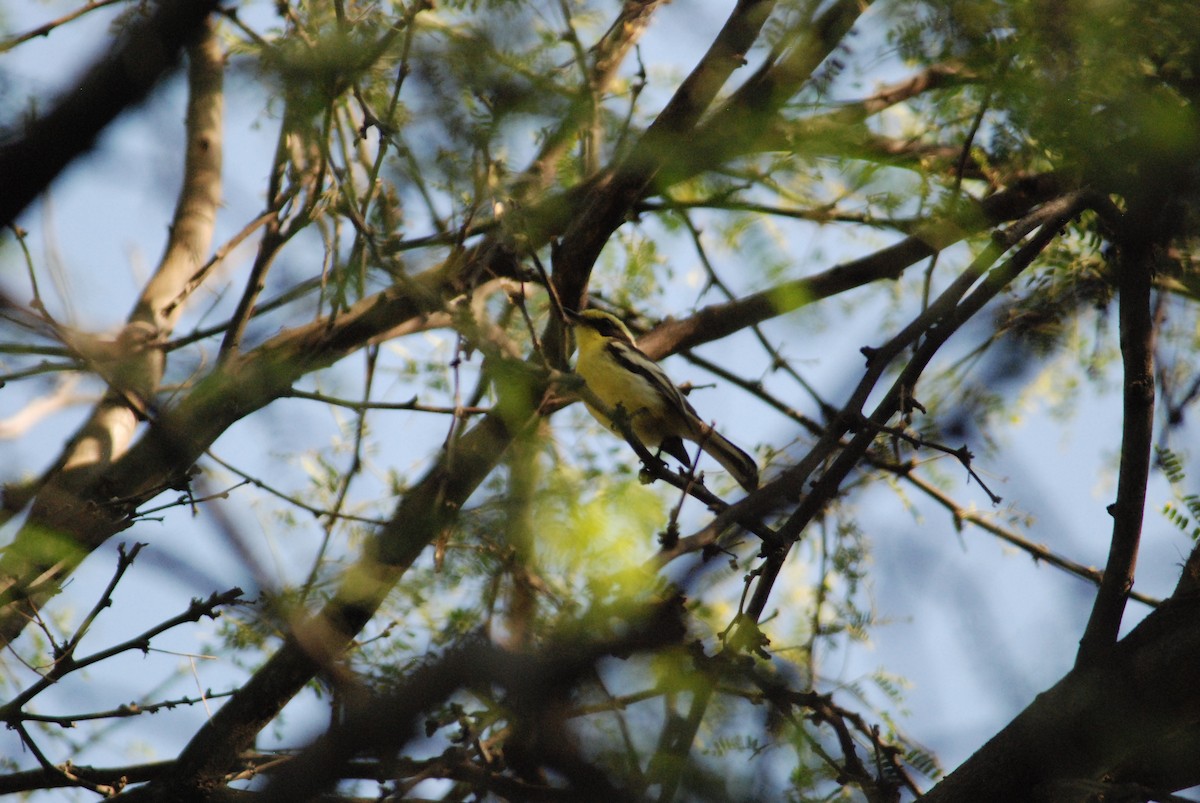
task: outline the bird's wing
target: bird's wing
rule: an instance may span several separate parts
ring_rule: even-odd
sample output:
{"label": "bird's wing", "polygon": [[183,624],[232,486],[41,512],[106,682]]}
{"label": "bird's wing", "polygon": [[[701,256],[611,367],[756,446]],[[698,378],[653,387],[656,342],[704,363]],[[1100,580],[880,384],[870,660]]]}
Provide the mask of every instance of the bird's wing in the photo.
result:
{"label": "bird's wing", "polygon": [[681,418],[685,420],[689,428],[694,430],[699,422],[697,414],[679,389],[660,366],[634,346],[620,341],[611,341],[606,346],[615,361],[628,371],[644,379],[655,391],[663,401],[667,409],[679,412]]}

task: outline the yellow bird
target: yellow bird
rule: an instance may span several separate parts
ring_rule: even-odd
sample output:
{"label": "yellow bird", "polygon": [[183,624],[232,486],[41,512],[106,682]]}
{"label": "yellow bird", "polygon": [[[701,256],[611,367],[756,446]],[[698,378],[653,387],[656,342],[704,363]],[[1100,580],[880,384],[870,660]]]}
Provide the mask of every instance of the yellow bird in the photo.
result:
{"label": "yellow bird", "polygon": [[[701,444],[702,449],[714,458],[749,492],[758,486],[758,467],[751,457],[704,422],[660,366],[638,349],[630,331],[619,319],[602,311],[590,309],[579,313],[567,311],[574,327],[578,351],[576,370],[599,400],[613,411],[619,406],[625,411],[634,434],[647,446],[669,454],[690,467],[692,461],[682,441],[687,440]],[[600,411],[587,404],[588,411],[600,422],[619,434],[620,430]]]}

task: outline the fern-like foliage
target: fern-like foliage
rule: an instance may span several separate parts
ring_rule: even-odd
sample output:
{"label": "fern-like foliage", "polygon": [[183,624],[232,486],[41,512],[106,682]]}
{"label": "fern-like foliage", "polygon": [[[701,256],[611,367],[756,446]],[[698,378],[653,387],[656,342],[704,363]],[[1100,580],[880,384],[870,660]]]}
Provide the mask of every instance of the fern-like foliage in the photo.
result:
{"label": "fern-like foliage", "polygon": [[1200,521],[1200,494],[1182,494],[1186,477],[1183,462],[1179,455],[1167,448],[1159,447],[1156,451],[1157,462],[1171,485],[1174,499],[1164,504],[1162,512],[1171,524],[1191,537],[1193,541],[1200,541],[1200,525],[1193,526],[1193,521]]}

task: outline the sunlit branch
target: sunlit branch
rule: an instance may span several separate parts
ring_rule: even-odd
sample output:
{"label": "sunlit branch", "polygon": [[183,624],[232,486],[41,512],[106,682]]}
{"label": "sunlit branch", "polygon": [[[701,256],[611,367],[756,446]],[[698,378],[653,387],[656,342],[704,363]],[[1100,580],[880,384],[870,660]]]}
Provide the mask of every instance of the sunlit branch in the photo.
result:
{"label": "sunlit branch", "polygon": [[[183,288],[210,247],[221,191],[224,58],[213,30],[201,18],[198,33],[188,47],[188,104],[183,178],[164,254],[117,337],[111,341],[84,336],[52,323],[63,342],[108,385],[108,391],[64,449],[54,466],[40,482],[26,523],[0,562],[7,611],[0,618],[0,640],[12,640],[23,625],[23,617],[40,605],[53,588],[54,574],[69,571],[71,558],[56,554],[52,560],[31,545],[47,532],[77,532],[86,487],[125,453],[140,421],[155,416],[153,398],[165,370],[165,355],[156,347],[170,332],[181,309],[179,301],[187,295]],[[48,581],[36,594],[27,583],[35,577]],[[146,37],[145,31],[130,36]],[[12,610],[14,601],[22,610]]]}
{"label": "sunlit branch", "polygon": [[99,133],[125,109],[141,102],[162,75],[168,72],[188,42],[217,4],[215,0],[163,0],[146,16],[129,25],[115,47],[62,95],[51,110],[28,125],[22,138],[0,147],[0,174],[8,178],[0,203],[0,227],[9,225],[26,206],[51,183],[64,167],[91,147]]}

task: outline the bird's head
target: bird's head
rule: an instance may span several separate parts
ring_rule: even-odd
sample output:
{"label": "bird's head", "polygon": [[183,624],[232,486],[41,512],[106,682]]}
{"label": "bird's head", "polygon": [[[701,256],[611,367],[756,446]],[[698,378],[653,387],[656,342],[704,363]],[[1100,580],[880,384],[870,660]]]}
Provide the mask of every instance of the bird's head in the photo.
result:
{"label": "bird's head", "polygon": [[636,345],[633,335],[623,322],[616,317],[604,311],[593,309],[588,309],[581,312],[566,310],[569,321],[579,330],[584,330],[594,333],[602,338],[619,340],[632,345]]}

